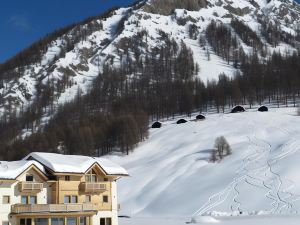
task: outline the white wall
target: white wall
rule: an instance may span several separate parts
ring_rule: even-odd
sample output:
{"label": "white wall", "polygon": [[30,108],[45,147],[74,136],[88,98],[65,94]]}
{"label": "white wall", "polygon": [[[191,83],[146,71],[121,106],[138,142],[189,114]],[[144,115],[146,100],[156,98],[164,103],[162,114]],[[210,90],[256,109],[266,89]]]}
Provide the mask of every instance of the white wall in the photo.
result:
{"label": "white wall", "polygon": [[[1,181],[0,184],[0,224],[2,225],[2,222],[5,221],[9,221],[11,222],[9,218],[9,214],[11,210],[11,205],[14,204],[18,203],[18,198],[19,197],[15,196],[15,189],[17,185],[17,182]],[[2,204],[3,200],[3,196],[10,196],[10,204]]]}
{"label": "white wall", "polygon": [[[34,181],[37,182],[44,182],[40,176],[32,169],[30,169],[25,173],[18,177],[17,181],[0,181],[0,225],[2,225],[3,220],[4,221],[10,221],[10,225],[14,225],[17,224],[13,220],[13,218],[9,218],[9,215],[11,211],[11,206],[15,204],[20,204],[21,202],[21,196],[23,195],[27,195],[26,193],[24,194],[20,193],[19,188],[19,182],[24,181],[26,181],[26,174],[32,174],[34,177]],[[37,196],[37,203],[40,204],[47,204],[47,191],[48,187],[47,183],[44,183],[44,187],[42,191],[38,193],[34,194]],[[10,196],[10,204],[2,204],[3,200],[3,196]]]}
{"label": "white wall", "polygon": [[99,225],[100,223],[100,218],[112,218],[112,225],[118,225],[118,209],[117,192],[117,184],[116,182],[112,182],[112,187],[111,185],[112,191],[111,189],[112,197],[112,211],[100,211],[96,214],[98,215],[93,216],[93,225]]}

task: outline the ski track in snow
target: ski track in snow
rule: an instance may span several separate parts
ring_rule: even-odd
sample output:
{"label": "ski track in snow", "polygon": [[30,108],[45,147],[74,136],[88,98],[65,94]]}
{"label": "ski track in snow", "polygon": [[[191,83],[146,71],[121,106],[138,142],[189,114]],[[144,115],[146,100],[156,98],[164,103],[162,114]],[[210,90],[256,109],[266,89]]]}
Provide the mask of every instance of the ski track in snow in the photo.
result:
{"label": "ski track in snow", "polygon": [[[240,114],[207,114],[207,119],[200,122],[190,121],[186,124],[178,125],[173,123],[178,117],[173,120],[162,120],[163,125],[161,129],[150,129],[149,139],[139,145],[135,151],[128,156],[113,155],[108,157],[127,169],[131,177],[119,180],[119,198],[122,205],[121,215],[138,216],[196,216],[200,215],[225,216],[273,214],[295,214],[300,213],[300,179],[298,174],[299,168],[300,146],[300,129],[297,125],[300,121],[300,117],[295,116],[296,108],[278,109],[272,109],[267,113],[259,113],[254,108]],[[233,154],[216,163],[210,163],[211,150],[215,139],[221,135],[225,137],[233,148]]]}
{"label": "ski track in snow", "polygon": [[[296,148],[287,148],[296,142],[292,140],[290,143],[286,143],[280,147],[281,151],[273,157],[269,158],[274,150],[271,144],[265,140],[257,138],[254,132],[252,137],[247,136],[250,144],[249,148],[252,151],[243,159],[240,167],[236,174],[236,176],[230,184],[223,190],[211,196],[205,204],[192,215],[192,217],[207,214],[216,207],[226,201],[232,190],[236,193],[233,199],[233,203],[230,207],[232,213],[237,212],[241,214],[243,212],[242,207],[242,203],[238,200],[240,193],[238,186],[243,182],[251,186],[259,188],[265,188],[267,191],[265,197],[273,201],[271,204],[271,209],[265,211],[272,214],[279,213],[298,213],[298,211],[293,209],[293,202],[300,200],[300,196],[288,191],[294,187],[294,181],[288,180],[291,184],[286,188],[282,189],[283,183],[283,179],[280,174],[274,171],[273,167],[278,161],[287,157],[299,150]],[[281,127],[273,127],[277,129],[285,135],[291,135],[293,132]],[[250,182],[249,178],[261,182],[259,185]],[[263,165],[253,169],[248,169],[247,167],[257,164],[255,165]],[[284,149],[289,149],[288,151],[284,151]]]}

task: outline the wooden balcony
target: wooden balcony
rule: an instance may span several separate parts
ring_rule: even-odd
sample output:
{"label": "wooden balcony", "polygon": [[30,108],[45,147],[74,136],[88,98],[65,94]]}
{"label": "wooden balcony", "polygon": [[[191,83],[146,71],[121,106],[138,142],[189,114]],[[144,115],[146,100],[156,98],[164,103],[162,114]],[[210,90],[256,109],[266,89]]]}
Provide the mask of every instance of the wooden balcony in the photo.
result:
{"label": "wooden balcony", "polygon": [[38,192],[42,191],[44,186],[43,183],[31,182],[20,182],[19,185],[19,191],[22,192]]}
{"label": "wooden balcony", "polygon": [[96,204],[39,204],[29,205],[17,204],[12,206],[11,211],[12,213],[17,214],[24,214],[31,213],[29,214],[38,213],[59,213],[78,212],[91,212],[99,210]]}
{"label": "wooden balcony", "polygon": [[108,182],[98,182],[94,183],[84,182],[80,184],[80,188],[82,192],[91,193],[103,192],[107,190]]}

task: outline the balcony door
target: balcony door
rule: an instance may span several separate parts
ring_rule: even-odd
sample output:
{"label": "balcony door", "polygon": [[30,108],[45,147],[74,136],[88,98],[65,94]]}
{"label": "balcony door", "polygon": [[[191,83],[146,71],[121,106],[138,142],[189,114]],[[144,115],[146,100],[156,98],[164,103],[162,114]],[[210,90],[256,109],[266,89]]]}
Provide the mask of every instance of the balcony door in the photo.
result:
{"label": "balcony door", "polygon": [[64,225],[64,218],[51,218],[51,225]]}
{"label": "balcony door", "polygon": [[112,225],[112,221],[111,218],[100,218],[100,225]]}
{"label": "balcony door", "polygon": [[32,225],[32,219],[30,218],[26,218],[28,219],[20,219],[20,225]]}
{"label": "balcony door", "polygon": [[65,225],[77,225],[77,218],[73,217],[68,217],[67,220],[67,224]]}
{"label": "balcony door", "polygon": [[48,218],[36,218],[35,221],[35,225],[48,225]]}

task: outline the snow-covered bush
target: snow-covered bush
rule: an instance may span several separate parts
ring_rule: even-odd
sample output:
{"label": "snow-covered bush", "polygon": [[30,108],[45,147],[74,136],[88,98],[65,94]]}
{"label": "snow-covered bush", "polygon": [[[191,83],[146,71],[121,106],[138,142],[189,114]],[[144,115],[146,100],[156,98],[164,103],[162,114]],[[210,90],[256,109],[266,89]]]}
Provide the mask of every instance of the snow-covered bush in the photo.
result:
{"label": "snow-covered bush", "polygon": [[216,138],[214,148],[212,152],[211,159],[211,161],[215,162],[221,160],[225,157],[231,154],[232,152],[232,150],[229,144],[225,138],[224,136],[219,136],[221,137]]}

